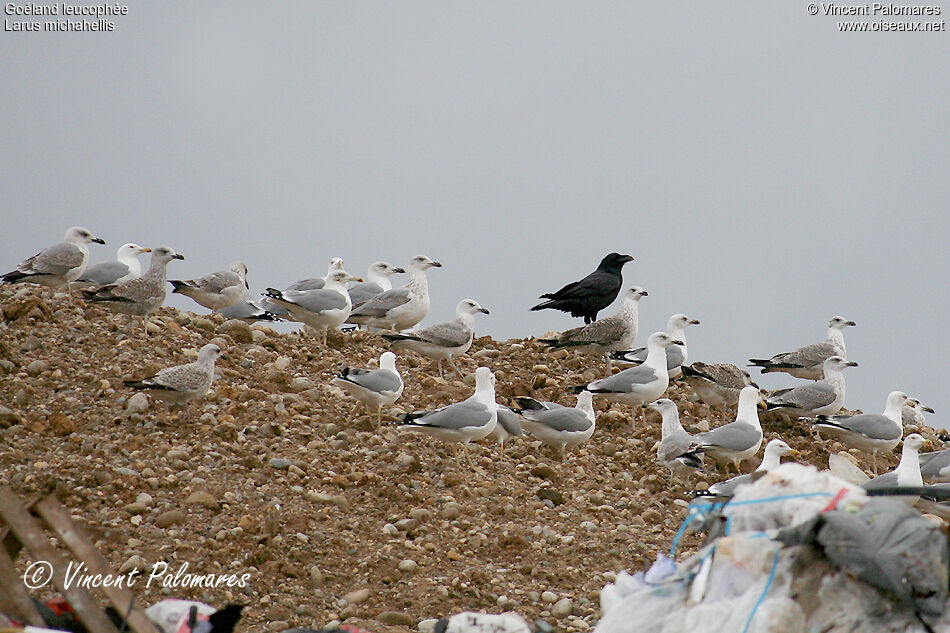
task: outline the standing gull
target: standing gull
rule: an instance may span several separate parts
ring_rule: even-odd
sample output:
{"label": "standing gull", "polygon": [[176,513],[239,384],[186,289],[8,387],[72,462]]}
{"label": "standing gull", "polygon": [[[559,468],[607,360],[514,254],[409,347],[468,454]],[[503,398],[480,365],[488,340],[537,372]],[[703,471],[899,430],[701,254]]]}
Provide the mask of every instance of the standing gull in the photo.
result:
{"label": "standing gull", "polygon": [[63,241],[47,248],[20,263],[15,270],[0,276],[0,280],[9,283],[17,283],[30,282],[54,288],[66,285],[68,290],[71,283],[81,277],[87,267],[89,256],[88,243],[106,244],[103,240],[94,236],[86,228],[74,226],[67,231]]}
{"label": "standing gull", "polygon": [[696,362],[691,365],[684,365],[682,369],[685,382],[690,385],[703,402],[709,406],[723,409],[735,406],[741,389],[751,385],[759,388],[752,380],[749,372],[730,363],[711,363]]}
{"label": "standing gull", "polygon": [[934,409],[923,405],[919,399],[915,398],[908,398],[901,412],[903,425],[910,425],[921,426],[926,424],[925,412],[933,415]]}
{"label": "standing gull", "polygon": [[835,316],[829,320],[826,340],[821,343],[817,343],[806,346],[792,352],[778,354],[768,359],[750,359],[751,365],[761,367],[762,373],[777,372],[785,372],[795,377],[805,379],[818,380],[822,378],[823,362],[829,357],[834,355],[847,358],[842,328],[849,326],[854,326],[855,322],[840,316]]}
{"label": "standing gull", "polygon": [[341,372],[340,376],[333,379],[332,384],[340,388],[358,401],[370,411],[375,410],[378,424],[380,420],[382,407],[391,405],[402,395],[404,383],[396,367],[396,355],[387,351],[382,354],[379,359],[379,367],[375,369],[368,369],[345,367]]}
{"label": "standing gull", "polygon": [[904,392],[894,391],[888,394],[883,414],[831,415],[819,415],[813,426],[823,437],[829,437],[839,440],[850,448],[872,453],[872,471],[877,472],[876,458],[878,451],[890,451],[900,442],[903,432],[901,412],[908,398]]}
{"label": "standing gull", "polygon": [[133,243],[125,243],[118,249],[115,261],[98,263],[87,267],[84,273],[76,281],[96,285],[106,285],[120,283],[141,276],[141,264],[138,258],[139,254],[151,252],[151,248],[146,248]]}
{"label": "standing gull", "polygon": [[187,364],[164,369],[152,376],[139,380],[124,380],[125,385],[137,390],[142,390],[160,399],[175,405],[182,406],[188,402],[202,397],[208,392],[213,381],[215,360],[222,354],[221,350],[216,344],[207,344],[199,350],[197,361]]}
{"label": "standing gull", "polygon": [[929,482],[939,482],[943,483],[950,482],[950,448],[939,451],[925,454],[920,456],[921,471],[923,478]]}
{"label": "standing gull", "polygon": [[761,446],[763,434],[756,407],[764,407],[765,403],[758,389],[751,385],[740,390],[736,419],[732,422],[712,430],[694,435],[697,444],[695,449],[703,452],[711,457],[718,463],[728,464],[732,463],[738,473],[740,471],[738,463],[755,455]]}
{"label": "standing gull", "polygon": [[[928,442],[920,435],[915,433],[907,436],[904,440],[900,462],[894,470],[874,478],[863,485],[865,490],[873,490],[887,488],[922,487],[923,481],[918,450]],[[913,506],[919,499],[919,495],[904,495],[897,498]]]}
{"label": "standing gull", "polygon": [[520,437],[524,435],[520,416],[510,408],[504,405],[497,404],[497,423],[494,429],[486,438],[495,441],[500,444],[502,457],[504,457],[505,451],[505,444],[507,440],[513,437]]}
{"label": "standing gull", "polygon": [[430,305],[426,272],[430,267],[442,267],[441,263],[432,260],[423,254],[412,257],[407,267],[409,271],[409,281],[405,287],[386,291],[369,300],[352,313],[350,322],[383,329],[405,330],[421,322],[428,313]]}
{"label": "standing gull", "polygon": [[322,333],[322,342],[326,345],[328,329],[338,327],[345,321],[351,310],[351,302],[344,284],[351,280],[361,280],[342,270],[335,270],[328,276],[325,286],[320,289],[297,291],[293,290],[283,291],[272,288],[266,288],[266,295],[270,301],[288,310],[292,319],[303,323]]}
{"label": "standing gull", "polygon": [[774,439],[767,444],[762,461],[753,473],[737,476],[727,480],[713,484],[708,488],[708,492],[717,496],[727,496],[731,497],[739,486],[753,481],[757,475],[775,469],[780,465],[781,457],[788,455],[795,457],[800,456],[800,452],[790,447],[785,441]]}
{"label": "standing gull", "polygon": [[532,312],[543,309],[554,309],[569,313],[574,317],[583,317],[586,325],[596,320],[598,312],[611,304],[618,294],[622,283],[622,268],[625,263],[633,261],[633,257],[613,252],[605,256],[596,270],[582,280],[570,283],[553,293],[542,294],[539,298],[548,300],[531,308]]}
{"label": "standing gull", "polygon": [[671,484],[675,472],[686,474],[697,470],[703,471],[702,455],[690,451],[695,441],[692,435],[685,431],[681,424],[676,404],[668,398],[662,398],[646,405],[662,415],[661,440],[657,450],[657,460],[670,470],[670,478]]}
{"label": "standing gull", "polygon": [[813,383],[803,384],[793,388],[780,389],[772,392],[766,399],[767,409],[784,413],[791,416],[800,417],[835,414],[842,408],[845,396],[845,380],[842,372],[844,368],[857,366],[856,362],[850,362],[839,356],[831,356],[824,361],[823,366],[824,379]]}
{"label": "standing gull", "polygon": [[100,303],[114,311],[128,315],[145,317],[162,307],[166,296],[166,267],[171,260],[184,260],[183,256],[178,254],[167,245],[152,249],[150,268],[142,276],[122,283],[103,286],[82,291],[86,300]]}
{"label": "standing gull", "polygon": [[[675,339],[682,341],[682,345],[671,346],[666,349],[667,367],[671,379],[678,379],[682,374],[681,366],[687,362],[688,356],[685,334],[685,329],[691,325],[699,325],[700,321],[681,313],[670,316],[667,325],[667,333]],[[628,351],[620,351],[612,355],[614,359],[633,363],[638,365],[644,362],[648,351],[644,347]]]}
{"label": "standing gull", "polygon": [[391,276],[398,273],[405,273],[405,268],[395,267],[387,262],[379,261],[370,265],[367,271],[367,275],[364,281],[351,284],[348,290],[354,310],[381,293],[392,289]]}
{"label": "standing gull", "polygon": [[259,321],[283,321],[283,318],[263,308],[255,303],[249,295],[245,294],[241,300],[231,306],[222,309],[217,312],[228,319],[236,319],[251,323]]}
{"label": "standing gull", "polygon": [[[579,445],[590,439],[595,429],[595,415],[592,404],[592,394],[586,390],[578,393],[576,406],[572,408],[560,406],[549,408],[542,407],[530,409],[524,409],[519,412],[523,418],[522,426],[526,431],[546,444],[558,449],[562,461],[564,460],[566,447]],[[527,398],[518,402],[527,402]]]}
{"label": "standing gull", "polygon": [[632,367],[602,379],[596,380],[582,387],[574,387],[575,392],[586,389],[596,396],[611,402],[627,403],[633,406],[633,418],[635,422],[637,408],[641,405],[661,397],[669,385],[669,376],[666,366],[666,348],[672,345],[681,343],[663,332],[656,332],[649,336],[647,343],[648,354],[645,362],[640,366]]}
{"label": "standing gull", "polygon": [[285,290],[293,290],[300,291],[321,289],[325,287],[326,282],[331,274],[335,271],[344,270],[344,265],[343,260],[338,257],[334,257],[329,260],[327,273],[324,277],[310,278],[306,278],[293,283],[285,288]]}
{"label": "standing gull", "polygon": [[455,320],[430,326],[419,330],[410,330],[404,333],[382,334],[383,338],[391,342],[393,349],[409,349],[437,361],[440,377],[443,377],[442,361],[446,359],[458,377],[462,375],[453,358],[467,352],[474,340],[474,315],[478,313],[489,314],[488,310],[483,308],[474,300],[466,299],[457,303]]}
{"label": "standing gull", "polygon": [[475,373],[475,393],[466,400],[434,410],[406,414],[402,416],[403,424],[397,427],[401,430],[423,433],[444,441],[459,443],[467,447],[469,443],[486,437],[491,434],[497,423],[497,404],[495,400],[495,378],[490,369],[486,367],[478,367]]}
{"label": "standing gull", "polygon": [[178,280],[169,280],[173,287],[173,293],[182,294],[189,297],[200,305],[213,311],[219,311],[238,303],[243,297],[244,293],[249,287],[246,280],[247,268],[243,262],[235,262],[230,266],[229,270],[216,272],[200,278],[186,281]]}
{"label": "standing gull", "polygon": [[[556,339],[540,339],[540,342],[547,344],[552,348],[570,348],[587,354],[605,355],[611,352],[628,349],[637,336],[639,316],[639,300],[649,294],[641,287],[632,287],[625,294],[621,310],[616,315],[595,321],[585,326],[565,331]],[[611,361],[607,358],[608,367]]]}

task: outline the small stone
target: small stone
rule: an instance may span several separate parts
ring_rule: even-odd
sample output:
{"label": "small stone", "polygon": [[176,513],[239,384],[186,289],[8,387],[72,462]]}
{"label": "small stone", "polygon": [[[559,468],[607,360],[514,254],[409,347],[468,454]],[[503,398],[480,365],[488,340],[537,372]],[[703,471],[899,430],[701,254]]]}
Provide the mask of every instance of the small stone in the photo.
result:
{"label": "small stone", "polygon": [[58,412],[51,414],[49,420],[50,428],[56,435],[63,436],[67,436],[75,431],[75,425],[73,421],[70,417]]}
{"label": "small stone", "polygon": [[302,391],[313,388],[315,384],[311,379],[304,377],[296,377],[291,380],[290,387],[295,391]]}
{"label": "small stone", "polygon": [[564,618],[570,615],[573,609],[573,599],[566,597],[557,601],[551,608],[551,616],[558,618]]}
{"label": "small stone", "polygon": [[171,449],[165,454],[165,458],[169,461],[177,461],[175,460],[185,461],[189,459],[189,454],[183,450],[177,449]]}
{"label": "small stone", "polygon": [[417,625],[417,630],[421,633],[434,633],[435,629],[438,624],[439,620],[435,618],[429,618],[420,621]]}
{"label": "small stone", "polygon": [[540,597],[542,602],[552,604],[550,603],[554,603],[559,599],[556,593],[549,591],[542,592]]}
{"label": "small stone", "polygon": [[118,574],[123,575],[133,570],[145,570],[148,566],[147,562],[141,555],[132,555],[120,566]]}
{"label": "small stone", "polygon": [[391,523],[386,523],[382,529],[383,533],[390,536],[394,536],[398,535],[399,531],[397,527]]}
{"label": "small stone", "polygon": [[49,367],[49,363],[44,360],[34,360],[29,363],[26,367],[26,371],[29,376],[35,377],[41,374],[46,371]]}
{"label": "small stone", "polygon": [[216,333],[230,336],[233,340],[239,343],[253,343],[253,335],[249,324],[237,319],[229,319],[216,328]]}
{"label": "small stone", "polygon": [[355,590],[345,594],[344,599],[350,604],[359,604],[366,601],[370,596],[370,590],[366,588]]}
{"label": "small stone", "polygon": [[413,617],[403,612],[395,611],[383,611],[376,616],[376,620],[383,624],[394,626],[402,626],[411,627],[415,622]]}
{"label": "small stone", "polygon": [[147,319],[145,326],[147,333],[153,335],[162,334],[162,327],[159,325]]}
{"label": "small stone", "polygon": [[215,497],[206,491],[195,491],[184,502],[188,504],[199,505],[212,510],[217,510],[219,507],[219,503]]}
{"label": "small stone", "polygon": [[433,515],[431,511],[427,509],[423,508],[416,508],[411,510],[409,514],[410,518],[415,519],[421,523],[427,521],[431,519]]}
{"label": "small stone", "polygon": [[399,571],[406,573],[411,573],[415,572],[418,568],[418,564],[414,561],[410,559],[405,559],[398,564]]}
{"label": "small stone", "polygon": [[204,330],[211,331],[215,330],[215,325],[211,320],[202,317],[198,317],[193,320],[192,324],[195,328]]}
{"label": "small stone", "polygon": [[145,393],[139,392],[134,394],[128,399],[125,411],[126,416],[137,413],[144,413],[149,408],[149,402]]}
{"label": "small stone", "polygon": [[185,515],[183,512],[176,510],[170,510],[158,515],[155,520],[155,525],[160,528],[167,528],[173,525],[180,523],[186,519]]}
{"label": "small stone", "polygon": [[564,503],[563,495],[559,492],[550,488],[541,488],[536,492],[536,496],[542,501],[549,500],[555,507]]}
{"label": "small stone", "polygon": [[579,526],[580,528],[589,531],[597,531],[597,525],[590,521],[582,521]]}
{"label": "small stone", "polygon": [[269,460],[269,465],[273,468],[281,470],[288,469],[292,465],[290,461],[286,459],[277,457]]}
{"label": "small stone", "polygon": [[137,502],[133,502],[125,506],[126,511],[133,515],[145,514],[148,510],[148,506]]}
{"label": "small stone", "polygon": [[290,623],[288,621],[280,620],[269,622],[267,626],[269,630],[278,633],[287,629],[290,627]]}
{"label": "small stone", "polygon": [[548,480],[557,480],[557,474],[555,470],[548,465],[542,464],[533,467],[529,471],[530,474],[536,477]]}
{"label": "small stone", "polygon": [[459,504],[455,502],[449,502],[442,506],[439,512],[440,517],[447,520],[452,520],[458,518],[461,513],[461,508]]}
{"label": "small stone", "polygon": [[416,519],[407,518],[399,520],[395,523],[395,527],[399,530],[404,532],[408,532],[418,527],[419,523]]}

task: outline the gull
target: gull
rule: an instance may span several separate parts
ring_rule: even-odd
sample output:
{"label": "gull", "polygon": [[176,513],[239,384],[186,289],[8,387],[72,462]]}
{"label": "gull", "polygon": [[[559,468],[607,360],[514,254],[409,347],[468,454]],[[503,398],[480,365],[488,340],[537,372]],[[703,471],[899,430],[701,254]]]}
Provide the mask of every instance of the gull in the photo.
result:
{"label": "gull", "polygon": [[497,424],[497,405],[495,401],[495,377],[488,367],[478,367],[475,373],[475,393],[466,400],[433,410],[405,414],[401,417],[404,423],[398,426],[399,430],[423,433],[443,441],[459,443],[467,448],[470,442],[485,438],[492,433]]}
{"label": "gull", "polygon": [[281,291],[273,288],[267,288],[265,294],[270,301],[288,310],[290,318],[307,325],[322,333],[322,343],[326,344],[329,329],[338,327],[345,321],[351,310],[351,302],[344,284],[351,280],[361,280],[342,270],[335,270],[328,276],[325,286],[320,289],[298,291],[294,290]]}
{"label": "gull", "polygon": [[[682,345],[671,346],[666,349],[667,367],[671,379],[679,378],[682,374],[682,366],[688,361],[688,353],[686,344],[685,331],[686,327],[700,324],[699,320],[693,319],[682,313],[671,315],[667,324],[667,333],[675,339],[682,341]],[[632,350],[617,352],[611,356],[615,359],[640,365],[646,360],[647,351],[644,347]]]}
{"label": "gull", "polygon": [[[595,415],[592,404],[592,394],[585,390],[578,394],[575,408],[559,406],[549,408],[544,407],[519,410],[520,414],[523,418],[522,426],[526,431],[546,444],[558,449],[563,462],[567,446],[577,446],[589,440],[595,429]],[[527,398],[518,401],[525,402]]]}
{"label": "gull", "polygon": [[497,404],[497,423],[494,429],[486,438],[500,443],[502,457],[504,457],[505,447],[507,440],[513,437],[520,437],[524,435],[520,416],[510,408],[504,405]]}
{"label": "gull", "polygon": [[369,266],[365,280],[351,285],[348,290],[354,310],[372,298],[384,292],[392,289],[392,284],[390,280],[391,275],[399,273],[405,273],[405,269],[393,265],[383,261],[377,261]]}
{"label": "gull", "polygon": [[950,482],[950,449],[943,449],[945,450],[925,454],[920,456],[920,467],[923,478],[929,482]]}
{"label": "gull", "polygon": [[685,382],[690,385],[703,402],[711,407],[730,408],[737,403],[740,390],[747,386],[759,387],[751,378],[749,372],[730,363],[711,363],[696,362],[691,365],[683,365],[682,370]]}
{"label": "gull", "polygon": [[467,352],[474,340],[474,315],[478,313],[489,314],[488,310],[483,308],[472,299],[464,299],[456,305],[456,320],[437,324],[418,330],[409,330],[404,333],[382,334],[383,338],[390,341],[393,349],[408,349],[437,361],[440,377],[444,377],[442,363],[446,359],[458,377],[462,375],[453,358]]}
{"label": "gull", "polygon": [[369,411],[375,410],[378,424],[381,418],[381,410],[383,406],[390,406],[402,395],[404,383],[396,367],[396,355],[387,351],[382,354],[379,359],[379,365],[377,369],[369,369],[344,367],[339,376],[333,379],[332,383],[360,402]]}
{"label": "gull", "polygon": [[412,257],[407,267],[410,277],[406,287],[386,291],[369,300],[352,313],[350,322],[383,329],[405,330],[417,324],[424,319],[429,310],[429,297],[426,270],[432,267],[442,267],[441,263],[432,260],[423,254]]}
{"label": "gull", "polygon": [[695,439],[682,427],[676,404],[668,398],[662,398],[646,405],[662,415],[661,440],[657,449],[657,458],[659,462],[670,470],[670,482],[672,483],[675,471],[686,474],[696,470],[703,471],[702,455],[691,451]]}
{"label": "gull", "polygon": [[763,473],[778,467],[783,456],[788,455],[796,457],[802,455],[799,451],[790,447],[786,442],[778,439],[773,439],[766,446],[762,461],[753,473],[737,476],[727,480],[713,484],[708,488],[708,492],[717,496],[731,496],[739,486],[752,481]]}
{"label": "gull", "polygon": [[926,424],[924,412],[934,414],[934,409],[923,405],[919,399],[909,397],[901,412],[902,422],[905,425],[912,425],[921,426]]}
{"label": "gull", "polygon": [[[647,291],[639,287],[631,287],[625,294],[621,310],[613,316],[598,320],[581,327],[565,331],[556,339],[540,339],[540,342],[547,344],[553,349],[565,347],[584,353],[599,355],[605,355],[611,352],[628,349],[638,334],[639,302],[641,298],[648,295]],[[608,367],[611,359],[607,358]]]}
{"label": "gull", "polygon": [[625,263],[633,261],[633,257],[613,252],[605,256],[595,271],[579,281],[570,283],[553,293],[542,294],[539,298],[548,300],[532,307],[531,311],[546,309],[554,309],[569,313],[574,317],[583,317],[586,325],[596,320],[598,312],[611,304],[619,293],[622,282],[622,268]]}
{"label": "gull", "polygon": [[[921,435],[914,433],[904,438],[901,458],[897,467],[892,471],[874,478],[863,485],[865,490],[900,487],[923,487],[923,481],[918,450],[928,442]],[[919,500],[919,495],[903,495],[898,498],[912,506]]]}
{"label": "gull", "polygon": [[236,319],[251,323],[259,321],[283,321],[283,318],[263,308],[257,304],[246,294],[242,298],[242,299],[231,306],[222,309],[217,312],[228,319]]}
{"label": "gull", "polygon": [[150,314],[162,307],[166,296],[166,267],[171,260],[184,260],[183,256],[176,253],[171,247],[161,246],[152,249],[150,267],[142,276],[122,283],[97,287],[82,291],[86,301],[97,302],[116,312],[145,318]]}
{"label": "gull", "polygon": [[137,390],[142,390],[158,398],[174,405],[183,406],[188,402],[203,397],[209,390],[213,381],[215,360],[223,353],[216,344],[208,344],[199,349],[198,358],[195,362],[164,369],[152,376],[139,380],[124,380],[125,385]]}
{"label": "gull", "polygon": [[771,411],[777,411],[793,416],[800,417],[835,414],[842,408],[845,395],[845,381],[842,372],[844,368],[857,366],[856,362],[850,362],[840,356],[831,356],[824,361],[823,366],[824,379],[813,383],[804,384],[793,388],[780,389],[772,392],[766,399],[767,409]]}
{"label": "gull", "polygon": [[877,473],[876,457],[879,451],[890,451],[900,442],[903,432],[901,412],[908,398],[904,392],[893,391],[888,394],[883,414],[831,415],[819,415],[813,426],[821,436],[837,439],[849,447],[872,453],[872,470]]}
{"label": "gull", "polygon": [[757,388],[752,386],[747,386],[740,391],[735,421],[709,431],[694,435],[696,442],[694,449],[701,451],[713,458],[718,463],[733,464],[737,472],[741,472],[738,463],[755,455],[761,446],[763,434],[758,416],[757,407],[765,407],[765,401]]}
{"label": "gull", "polygon": [[0,280],[9,283],[17,283],[30,282],[54,288],[66,285],[71,294],[70,284],[82,276],[87,267],[89,256],[88,243],[106,244],[103,240],[92,235],[89,230],[75,225],[67,231],[62,242],[46,248],[20,263],[15,270],[0,276]]}
{"label": "gull", "polygon": [[822,379],[823,362],[829,357],[834,355],[846,358],[846,350],[842,329],[848,326],[854,326],[855,322],[840,316],[835,316],[828,321],[827,337],[824,342],[809,345],[788,353],[777,354],[769,359],[750,359],[751,365],[761,367],[762,373],[777,372],[785,372],[797,378],[817,380]]}
{"label": "gull", "polygon": [[200,278],[185,281],[179,280],[169,280],[173,287],[173,293],[182,294],[189,297],[200,305],[213,311],[218,311],[238,303],[243,297],[244,293],[249,287],[246,279],[247,273],[247,266],[242,262],[235,262],[230,266],[229,270],[216,272]]}
{"label": "gull", "polygon": [[592,393],[594,397],[599,397],[611,402],[627,403],[633,406],[634,419],[638,407],[643,404],[660,398],[669,385],[669,376],[666,366],[666,349],[671,345],[682,343],[663,332],[655,332],[648,337],[647,345],[648,353],[646,361],[640,366],[629,368],[605,378],[593,381],[585,386],[573,388],[576,392],[585,389]]}
{"label": "gull", "polygon": [[[322,289],[325,285],[327,278],[335,271],[344,269],[343,260],[338,257],[334,257],[329,260],[326,276],[299,280],[284,288],[284,291],[294,290],[298,291]],[[271,302],[265,298],[262,302],[262,306],[268,311],[280,317],[288,317],[289,313],[285,308]]]}
{"label": "gull", "polygon": [[146,248],[134,243],[127,243],[118,248],[116,255],[116,261],[98,263],[87,267],[85,271],[77,280],[78,282],[89,283],[95,285],[106,285],[120,283],[141,276],[141,264],[138,258],[139,254],[151,252],[151,248]]}

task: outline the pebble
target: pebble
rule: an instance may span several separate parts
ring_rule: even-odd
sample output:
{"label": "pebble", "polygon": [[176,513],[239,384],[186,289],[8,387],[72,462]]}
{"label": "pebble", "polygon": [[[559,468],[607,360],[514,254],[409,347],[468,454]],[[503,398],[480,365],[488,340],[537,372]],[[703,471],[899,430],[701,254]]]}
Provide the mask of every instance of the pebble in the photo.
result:
{"label": "pebble", "polygon": [[440,517],[447,520],[452,520],[458,518],[461,513],[461,508],[459,504],[455,502],[449,502],[442,506],[439,512]]}
{"label": "pebble", "polygon": [[237,319],[229,319],[216,328],[217,333],[230,336],[233,340],[239,343],[253,343],[253,335],[249,324]]}
{"label": "pebble", "polygon": [[219,508],[219,503],[215,497],[206,491],[195,491],[189,495],[185,501],[186,504],[199,505],[209,509],[216,510]]}
{"label": "pebble", "polygon": [[169,510],[158,515],[155,520],[155,525],[160,528],[166,528],[175,525],[184,521],[186,517],[184,513],[178,510]]}
{"label": "pebble", "polygon": [[438,624],[439,620],[435,618],[428,618],[420,621],[417,625],[417,630],[421,633],[434,633],[435,629]]}
{"label": "pebble", "polygon": [[555,603],[558,599],[557,594],[551,591],[543,591],[540,596],[541,601],[545,603]]}
{"label": "pebble", "polygon": [[411,627],[414,623],[414,618],[406,613],[398,611],[383,611],[376,616],[376,620],[383,624],[394,626],[402,626]]}
{"label": "pebble", "polygon": [[290,627],[290,623],[287,621],[279,620],[270,622],[267,626],[270,631],[274,631],[275,633],[286,630]]}
{"label": "pebble", "polygon": [[418,564],[414,561],[410,559],[405,559],[398,564],[399,571],[406,573],[411,573],[415,572],[418,568]]}
{"label": "pebble", "polygon": [[29,363],[26,367],[26,371],[29,376],[35,377],[45,372],[49,367],[49,363],[44,360],[34,360]]}
{"label": "pebble", "polygon": [[382,527],[382,532],[390,536],[394,536],[398,535],[399,531],[397,527],[391,523],[387,523]]}
{"label": "pebble", "polygon": [[286,459],[277,457],[269,460],[269,465],[273,468],[282,470],[287,469],[292,465],[290,461]]}
{"label": "pebble", "polygon": [[564,618],[571,614],[573,607],[573,599],[566,597],[557,601],[551,608],[551,616],[558,618]]}
{"label": "pebble", "polygon": [[370,590],[366,588],[355,590],[344,595],[344,599],[350,604],[359,604],[366,601],[370,596]]}
{"label": "pebble", "polygon": [[125,413],[127,415],[138,413],[143,413],[148,410],[149,406],[148,398],[145,393],[139,392],[132,395],[129,399],[126,406]]}

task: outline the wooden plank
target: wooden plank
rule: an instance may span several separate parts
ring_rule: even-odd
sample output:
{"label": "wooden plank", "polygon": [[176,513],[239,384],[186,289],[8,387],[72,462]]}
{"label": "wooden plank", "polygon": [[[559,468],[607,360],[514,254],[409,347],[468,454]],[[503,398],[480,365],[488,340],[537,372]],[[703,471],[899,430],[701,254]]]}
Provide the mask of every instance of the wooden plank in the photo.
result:
{"label": "wooden plank", "polygon": [[10,527],[12,531],[23,544],[35,561],[48,563],[52,572],[52,583],[62,593],[86,628],[97,633],[119,633],[116,629],[84,588],[73,585],[67,586],[66,577],[67,563],[50,542],[40,524],[21,504],[20,500],[10,487],[3,485],[0,489],[0,516]]}
{"label": "wooden plank", "polygon": [[30,595],[17,574],[13,563],[4,550],[0,548],[0,610],[11,615],[15,615],[30,624],[39,627],[45,627],[45,623],[33,603]]}
{"label": "wooden plank", "polygon": [[[82,528],[74,523],[65,509],[54,496],[50,495],[35,504],[34,508],[50,527],[79,560],[85,563],[90,574],[115,575],[105,559],[95,547],[92,541]],[[159,633],[156,627],[147,617],[142,609],[136,606],[129,612],[130,606],[136,605],[134,593],[123,587],[101,587],[103,591],[113,604],[118,612],[126,617],[130,628],[137,633]]]}

